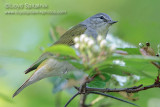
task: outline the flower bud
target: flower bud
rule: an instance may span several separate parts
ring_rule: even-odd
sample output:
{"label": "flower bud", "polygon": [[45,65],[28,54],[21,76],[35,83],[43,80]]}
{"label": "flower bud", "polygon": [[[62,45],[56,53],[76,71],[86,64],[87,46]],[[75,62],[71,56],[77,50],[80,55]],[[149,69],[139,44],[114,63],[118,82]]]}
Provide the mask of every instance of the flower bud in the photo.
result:
{"label": "flower bud", "polygon": [[144,44],[143,43],[139,43],[139,47],[142,48],[144,47]]}
{"label": "flower bud", "polygon": [[107,41],[106,40],[102,40],[100,43],[100,47],[102,48],[106,47],[107,43]]}
{"label": "flower bud", "polygon": [[75,37],[74,40],[75,43],[79,42],[79,37]]}
{"label": "flower bud", "polygon": [[103,40],[103,37],[100,35],[98,35],[97,40],[99,43]]}
{"label": "flower bud", "polygon": [[88,42],[88,47],[92,47],[94,44],[94,40],[90,39]]}
{"label": "flower bud", "polygon": [[85,37],[84,40],[85,43],[88,43],[89,39],[90,41],[89,37]]}
{"label": "flower bud", "polygon": [[88,37],[84,34],[83,33],[80,37],[80,42],[83,42],[84,40],[84,38]]}
{"label": "flower bud", "polygon": [[79,43],[76,43],[74,47],[77,49],[79,49],[80,45]]}
{"label": "flower bud", "polygon": [[150,43],[148,42],[146,42],[146,46],[149,47],[150,45]]}

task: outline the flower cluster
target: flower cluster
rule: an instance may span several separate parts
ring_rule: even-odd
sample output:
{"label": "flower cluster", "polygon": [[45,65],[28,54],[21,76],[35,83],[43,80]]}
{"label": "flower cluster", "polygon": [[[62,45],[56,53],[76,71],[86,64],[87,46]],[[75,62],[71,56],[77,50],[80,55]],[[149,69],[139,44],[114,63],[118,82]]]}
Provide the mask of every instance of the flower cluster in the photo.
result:
{"label": "flower cluster", "polygon": [[113,51],[114,51],[114,47],[108,47],[109,45],[107,44],[109,44],[103,36],[99,35],[97,38],[97,39],[92,38],[94,37],[90,37],[88,36],[84,34],[79,37],[75,37],[74,40],[75,44],[75,48],[78,49],[78,53],[79,53],[81,58],[82,58],[83,63],[85,63],[89,65],[95,64],[104,60],[109,56],[110,56]]}

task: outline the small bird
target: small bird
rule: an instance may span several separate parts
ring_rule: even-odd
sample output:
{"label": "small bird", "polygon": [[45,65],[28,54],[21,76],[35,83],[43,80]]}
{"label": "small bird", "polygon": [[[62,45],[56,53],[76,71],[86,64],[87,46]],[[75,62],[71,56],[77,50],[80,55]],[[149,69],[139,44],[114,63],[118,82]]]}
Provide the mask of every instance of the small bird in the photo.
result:
{"label": "small bird", "polygon": [[[73,40],[74,40],[74,38],[79,36],[83,34],[85,34],[92,37],[96,39],[98,35],[102,35],[102,36],[106,37],[108,32],[111,25],[117,22],[118,21],[113,21],[107,14],[103,13],[100,13],[88,18],[82,22],[75,26],[70,29],[61,36],[59,40],[52,44],[54,45],[51,46],[59,44],[63,44],[67,45],[72,46],[75,44]],[[52,53],[46,52],[47,53],[43,53],[36,62],[31,65],[25,72],[25,74],[26,74],[34,70],[36,70],[35,71],[28,80],[26,80],[23,84],[13,95],[13,97],[14,97],[20,93],[23,89],[32,84],[44,78],[50,77],[53,76],[59,76],[65,73],[74,69],[75,69],[71,64],[66,61],[62,61],[60,62],[54,58]]]}

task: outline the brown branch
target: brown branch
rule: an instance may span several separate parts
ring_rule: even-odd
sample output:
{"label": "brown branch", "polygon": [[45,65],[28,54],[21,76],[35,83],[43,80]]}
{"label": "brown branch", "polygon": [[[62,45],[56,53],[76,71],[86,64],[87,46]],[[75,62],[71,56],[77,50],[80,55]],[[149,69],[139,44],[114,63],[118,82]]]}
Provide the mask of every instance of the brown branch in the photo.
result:
{"label": "brown branch", "polygon": [[90,91],[88,92],[93,91],[104,92],[102,93],[107,92],[122,92],[133,93],[145,90],[157,87],[160,87],[160,83],[155,83],[157,84],[154,84],[142,87],[144,85],[142,85],[135,87],[127,88],[113,89],[105,88],[107,89],[99,88],[94,88],[86,87],[86,90],[87,92]]}
{"label": "brown branch", "polygon": [[[86,91],[88,92],[89,91],[93,91],[104,92],[102,93],[107,92],[120,92],[124,91],[129,93],[133,93],[131,91],[138,89],[140,89],[140,87],[144,86],[141,84],[142,85],[132,87],[130,88],[123,88],[115,89],[117,88],[113,89],[107,88],[106,89],[102,88],[94,88],[86,87]],[[77,87],[76,86],[76,88],[77,88]]]}
{"label": "brown branch", "polygon": [[[79,92],[76,94],[69,100],[65,106],[66,107],[67,107],[67,106],[77,95],[81,94],[83,95],[80,102],[80,107],[87,107],[87,105],[85,105],[85,101],[88,94],[97,94],[105,96],[119,100],[133,105],[137,106],[136,104],[126,101],[122,99],[117,98],[113,96],[107,95],[109,94],[103,94],[106,92],[122,92],[133,93],[149,89],[153,88],[160,87],[160,83],[159,80],[155,80],[155,83],[151,85],[145,86],[143,87],[142,83],[141,85],[128,88],[123,88],[115,89],[117,88],[113,89],[107,88],[106,89],[102,88],[96,88],[86,87],[86,84],[82,84],[85,85],[80,87],[75,87],[75,89]],[[86,82],[88,82],[87,80]]]}
{"label": "brown branch", "polygon": [[[102,88],[96,88],[86,87],[85,91],[86,89],[86,93],[87,92],[95,91],[104,93],[105,92],[122,92],[133,93],[145,90],[158,87],[159,89],[160,85],[160,82],[158,83],[155,82],[154,84],[142,87],[143,85],[142,84],[138,86],[136,86],[129,88],[123,88],[115,89],[117,88],[113,89],[107,88],[106,89]],[[76,87],[74,87],[78,90],[80,88]]]}
{"label": "brown branch", "polygon": [[81,96],[80,103],[80,107],[87,107],[90,106],[85,104],[87,97],[88,94],[86,93],[87,94],[82,94]]}
{"label": "brown branch", "polygon": [[102,88],[96,88],[86,87],[86,85],[85,83],[85,87],[82,88],[84,88],[82,92],[82,89],[78,87],[75,87],[76,90],[80,92],[78,93],[83,95],[81,98],[80,103],[80,107],[87,107],[89,106],[85,105],[85,101],[88,94],[97,94],[112,98],[117,100],[121,100],[120,101],[128,103],[136,106],[139,106],[135,104],[122,99],[120,99],[116,97],[106,94],[103,93],[108,92],[122,92],[133,93],[149,89],[157,87],[160,87],[160,82],[158,82],[159,80],[158,81],[156,80],[154,84],[142,87],[143,86],[141,83],[141,85],[128,88],[123,88],[115,89],[117,88],[113,89],[107,88],[106,89]]}
{"label": "brown branch", "polygon": [[[90,94],[97,94],[112,98],[119,100],[123,102],[124,102],[137,106],[139,106],[135,104],[122,99],[116,98],[118,97],[111,96],[107,94],[103,94],[106,92],[122,92],[133,93],[149,89],[153,88],[160,87],[160,79],[158,74],[157,78],[158,79],[156,79],[154,84],[146,86],[144,86],[144,88],[142,83],[141,85],[128,88],[121,88],[115,89],[117,88],[113,89],[107,88],[106,89],[102,88],[95,88],[87,87],[86,84],[92,81],[96,76],[100,75],[100,74],[98,71],[94,76],[90,78],[89,77],[85,78],[85,80],[81,85],[81,87],[75,87],[77,86],[73,87],[79,92],[77,93],[69,100],[65,106],[66,107],[67,107],[67,106],[76,96],[81,94],[80,107],[88,107],[91,105],[86,105],[85,103],[87,95]],[[97,72],[98,70],[97,68],[96,70]]]}
{"label": "brown branch", "polygon": [[[81,107],[87,107],[90,105],[86,105],[85,102],[88,94],[86,92],[86,84],[92,81],[95,77],[99,75],[99,73],[97,73],[91,77],[86,77],[84,82],[81,84],[80,88],[79,88],[75,86],[75,90],[76,88],[78,92],[79,91],[80,94],[81,92],[80,106]],[[97,69],[96,68],[96,70],[97,70]]]}
{"label": "brown branch", "polygon": [[107,95],[109,94],[103,94],[106,92],[122,92],[133,93],[149,89],[158,87],[159,89],[160,85],[160,82],[159,82],[156,80],[154,84],[142,87],[143,86],[141,83],[141,85],[128,88],[123,88],[115,89],[117,88],[113,89],[107,88],[106,89],[102,88],[97,88],[85,87],[87,86],[83,87],[83,92],[80,87],[75,87],[75,89],[79,92],[73,96],[67,103],[65,106],[66,107],[67,107],[67,106],[77,95],[81,94],[83,95],[80,102],[80,107],[87,107],[87,105],[85,105],[85,101],[88,94],[97,94],[112,98],[128,103],[133,105],[137,106],[136,104],[126,101],[122,99],[117,98],[113,96]]}

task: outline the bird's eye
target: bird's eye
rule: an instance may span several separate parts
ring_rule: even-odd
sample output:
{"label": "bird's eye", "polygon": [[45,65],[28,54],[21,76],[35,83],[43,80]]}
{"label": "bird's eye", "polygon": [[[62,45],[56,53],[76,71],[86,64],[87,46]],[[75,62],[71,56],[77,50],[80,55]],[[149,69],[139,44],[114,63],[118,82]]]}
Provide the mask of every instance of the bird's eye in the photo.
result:
{"label": "bird's eye", "polygon": [[106,19],[102,16],[100,16],[100,19]]}

